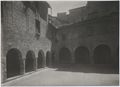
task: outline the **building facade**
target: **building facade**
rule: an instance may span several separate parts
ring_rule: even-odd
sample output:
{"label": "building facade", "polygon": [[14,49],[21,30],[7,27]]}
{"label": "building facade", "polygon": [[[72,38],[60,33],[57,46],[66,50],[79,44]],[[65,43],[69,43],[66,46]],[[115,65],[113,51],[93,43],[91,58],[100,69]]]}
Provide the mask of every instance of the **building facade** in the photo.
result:
{"label": "building facade", "polygon": [[[52,53],[54,54],[52,58],[56,57],[55,58],[56,64],[101,64],[110,65],[114,67],[118,67],[119,65],[119,6],[119,2],[115,1],[103,2],[98,2],[92,1],[87,3],[86,10],[88,10],[86,16],[86,20],[81,21],[71,24],[62,26],[57,29],[56,30],[56,36],[54,36],[54,39],[56,39],[56,42],[53,42],[52,45]],[[94,15],[90,15],[93,14],[94,12]]]}
{"label": "building facade", "polygon": [[[35,2],[29,1],[31,2],[25,1],[4,1],[2,2],[1,3],[1,38],[2,36],[1,54],[2,78],[2,82],[9,80],[9,78],[16,76],[22,75],[28,72],[35,71],[43,67],[52,65],[52,67],[61,64],[96,64],[101,64],[110,65],[116,67],[118,67],[119,61],[119,2],[115,1],[103,2],[96,2],[91,1],[87,3],[86,7],[83,7],[82,10],[78,9],[72,9],[71,12],[71,18],[74,18],[69,20],[75,21],[71,24],[64,25],[65,21],[57,22],[59,23],[54,24],[54,21],[58,20],[58,18],[54,18],[54,20],[49,19],[51,23],[48,23],[48,8],[50,7],[48,3],[43,1],[37,2],[36,0]],[[76,22],[79,12],[81,16],[79,16],[80,20]],[[62,24],[63,22],[63,26],[58,27],[54,26],[57,25]],[[86,12],[83,15],[82,11]],[[74,15],[74,11],[76,16],[72,17]]]}
{"label": "building facade", "polygon": [[1,44],[2,54],[1,58],[2,64],[1,62],[2,70],[2,83],[11,77],[12,77],[26,73],[26,72],[35,71],[40,68],[46,66],[46,53],[51,50],[51,41],[47,38],[46,34],[48,30],[48,8],[50,8],[49,4],[47,2],[43,1],[37,2],[36,0],[35,2],[29,1],[2,1],[1,4],[1,9],[2,7],[1,14],[1,28],[2,46]]}

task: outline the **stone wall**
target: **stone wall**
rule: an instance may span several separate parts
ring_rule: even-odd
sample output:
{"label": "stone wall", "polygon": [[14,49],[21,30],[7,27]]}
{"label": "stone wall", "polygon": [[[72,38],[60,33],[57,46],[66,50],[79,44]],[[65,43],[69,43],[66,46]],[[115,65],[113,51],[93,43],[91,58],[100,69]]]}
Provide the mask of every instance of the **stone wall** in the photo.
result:
{"label": "stone wall", "polygon": [[86,7],[85,5],[84,7],[83,7],[72,9],[69,10],[69,16],[68,14],[69,19],[67,20],[71,23],[74,23],[80,21],[86,20],[87,16],[86,14],[87,14],[86,10],[87,12]]}
{"label": "stone wall", "polygon": [[[22,54],[22,59],[25,60],[27,52],[30,50],[32,50],[35,54],[35,56],[37,59],[39,50],[43,50],[43,51],[45,55],[47,51],[51,49],[51,41],[46,37],[46,33],[48,29],[48,25],[47,21],[43,20],[40,16],[39,13],[35,13],[29,8],[26,9],[26,8],[23,3],[19,1],[20,2],[15,1],[13,2],[2,2],[2,17],[1,17],[2,22],[1,26],[2,25],[2,43],[2,58],[1,56],[2,60],[2,80],[3,80],[7,77],[5,76],[7,71],[6,70],[6,57],[8,50],[12,49],[13,48],[17,48]],[[35,23],[35,19],[36,19],[40,21],[40,38],[37,40],[35,36],[36,32]]]}
{"label": "stone wall", "polygon": [[[58,21],[61,21],[61,24],[58,25],[59,28],[59,25],[64,26],[66,24],[70,24],[75,23],[81,21],[92,19],[107,15],[108,15],[112,12],[118,12],[119,6],[119,5],[118,1],[108,1],[110,2],[106,1],[88,1],[86,5],[86,6],[76,8],[72,9],[69,10],[69,14],[64,13],[66,12],[60,13],[59,12],[56,18],[59,19]],[[54,24],[56,21],[54,22],[52,23]],[[65,21],[67,22],[64,22]]]}
{"label": "stone wall", "polygon": [[90,55],[91,64],[95,64],[93,63],[95,62],[93,58],[95,48],[100,45],[107,45],[109,48],[110,46],[112,58],[113,64],[114,64],[118,63],[116,62],[118,57],[115,56],[119,56],[117,54],[118,50],[117,50],[119,46],[119,33],[118,35],[119,27],[119,22],[118,13],[114,13],[114,12],[106,16],[103,16],[99,18],[88,20],[72,24],[73,25],[68,25],[58,28],[57,32],[56,37],[58,41],[56,44],[54,43],[53,43],[55,47],[52,48],[56,48],[54,50],[56,57],[56,62],[59,62],[59,52],[62,47],[65,47],[69,49],[71,53],[72,56],[71,63],[75,63],[75,52],[76,48],[80,47],[80,46],[88,48],[88,49],[90,53],[89,57]]}
{"label": "stone wall", "polygon": [[100,17],[106,15],[107,15],[112,12],[118,12],[119,6],[119,5],[118,1],[108,1],[110,2],[104,1],[91,1],[93,2],[89,1],[86,6],[87,12],[87,19],[90,19]]}

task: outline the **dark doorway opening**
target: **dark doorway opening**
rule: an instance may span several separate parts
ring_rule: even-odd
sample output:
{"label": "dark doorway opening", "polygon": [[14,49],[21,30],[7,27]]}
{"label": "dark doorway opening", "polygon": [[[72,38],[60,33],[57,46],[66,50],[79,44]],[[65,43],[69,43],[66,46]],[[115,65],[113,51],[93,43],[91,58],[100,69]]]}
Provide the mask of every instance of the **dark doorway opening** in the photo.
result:
{"label": "dark doorway opening", "polygon": [[111,64],[112,62],[111,56],[111,52],[110,48],[106,45],[100,45],[96,47],[94,51],[94,59],[96,64]]}
{"label": "dark doorway opening", "polygon": [[7,71],[7,78],[15,76],[20,74],[22,62],[22,55],[20,51],[18,49],[14,48],[10,50],[9,50],[6,57]]}
{"label": "dark doorway opening", "polygon": [[115,67],[119,70],[119,48],[117,48],[116,51],[116,58],[114,60],[115,62],[114,63]]}
{"label": "dark doorway opening", "polygon": [[55,52],[52,52],[52,58],[51,56],[52,66],[56,65],[55,64]]}
{"label": "dark doorway opening", "polygon": [[117,57],[117,67],[119,67],[119,48],[117,48],[117,55],[116,53]]}
{"label": "dark doorway opening", "polygon": [[50,51],[47,51],[46,56],[46,64],[49,68],[51,60],[50,59],[51,56]]}
{"label": "dark doorway opening", "polygon": [[35,56],[34,52],[30,50],[30,51],[27,52],[25,64],[26,72],[29,72],[34,70],[35,62]]}
{"label": "dark doorway opening", "polygon": [[69,64],[71,60],[71,54],[68,48],[64,47],[60,49],[59,56],[59,60],[61,64]]}
{"label": "dark doorway opening", "polygon": [[89,64],[90,62],[89,56],[89,52],[88,48],[84,47],[78,47],[77,49],[76,47],[75,54],[75,62],[78,64]]}
{"label": "dark doorway opening", "polygon": [[44,53],[41,49],[38,53],[37,64],[37,68],[42,68],[43,66],[44,54]]}

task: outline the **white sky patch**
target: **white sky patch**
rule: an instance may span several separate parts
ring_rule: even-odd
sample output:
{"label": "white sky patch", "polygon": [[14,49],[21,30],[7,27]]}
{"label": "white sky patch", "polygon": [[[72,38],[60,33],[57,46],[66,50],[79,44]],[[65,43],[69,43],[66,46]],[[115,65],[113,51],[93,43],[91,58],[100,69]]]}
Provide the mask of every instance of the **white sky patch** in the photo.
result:
{"label": "white sky patch", "polygon": [[69,10],[75,8],[81,7],[86,5],[87,3],[87,1],[47,1],[50,5],[52,9],[52,15],[55,16],[58,14],[56,13],[67,12],[67,14]]}

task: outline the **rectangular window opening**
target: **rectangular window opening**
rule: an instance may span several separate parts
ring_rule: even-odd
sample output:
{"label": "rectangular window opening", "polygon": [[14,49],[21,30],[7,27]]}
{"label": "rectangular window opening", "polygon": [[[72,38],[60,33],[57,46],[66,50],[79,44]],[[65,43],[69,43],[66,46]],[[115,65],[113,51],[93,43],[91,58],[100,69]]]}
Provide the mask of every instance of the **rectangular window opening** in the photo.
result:
{"label": "rectangular window opening", "polygon": [[35,22],[36,33],[35,37],[36,35],[36,39],[39,39],[40,35],[40,21],[36,19]]}

